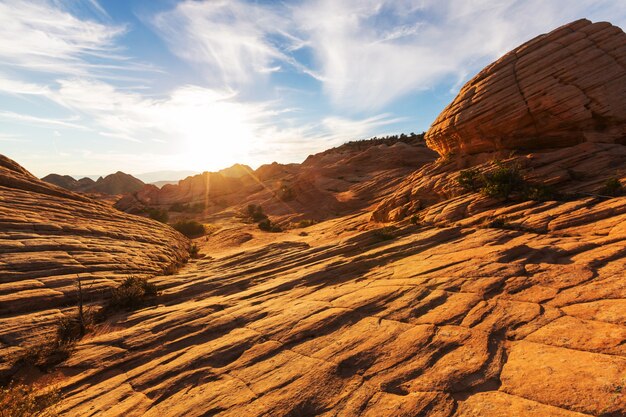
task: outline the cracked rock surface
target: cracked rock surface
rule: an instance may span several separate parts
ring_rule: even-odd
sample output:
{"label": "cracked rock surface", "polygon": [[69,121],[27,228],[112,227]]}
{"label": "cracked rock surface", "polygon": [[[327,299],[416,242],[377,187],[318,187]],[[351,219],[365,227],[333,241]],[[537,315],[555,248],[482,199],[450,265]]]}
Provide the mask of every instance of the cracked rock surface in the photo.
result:
{"label": "cracked rock surface", "polygon": [[[60,369],[59,384],[68,395],[62,405],[62,416],[234,416],[295,415],[350,416],[617,416],[626,413],[626,399],[621,390],[626,382],[626,197],[604,202],[585,200],[585,219],[561,223],[560,229],[543,233],[473,227],[481,214],[471,216],[462,224],[399,225],[383,238],[379,230],[369,230],[368,214],[324,222],[309,229],[307,238],[287,233],[268,242],[253,244],[257,236],[235,252],[212,251],[214,236],[202,246],[213,258],[194,261],[177,275],[155,279],[163,290],[162,304],[114,319],[108,330],[82,340],[75,353]],[[535,216],[551,217],[552,204],[548,202],[507,207],[512,219],[532,211]],[[561,208],[561,217],[573,219],[579,206],[571,205]]]}

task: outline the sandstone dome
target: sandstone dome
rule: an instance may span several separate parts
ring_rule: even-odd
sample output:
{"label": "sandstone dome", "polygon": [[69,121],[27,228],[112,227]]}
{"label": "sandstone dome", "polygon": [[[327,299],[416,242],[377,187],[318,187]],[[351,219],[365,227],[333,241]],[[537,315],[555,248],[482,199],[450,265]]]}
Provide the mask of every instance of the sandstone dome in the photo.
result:
{"label": "sandstone dome", "polygon": [[626,143],[626,35],[620,28],[605,22],[595,23],[582,19],[563,26],[547,34],[541,35],[518,47],[484,69],[465,85],[451,104],[440,114],[426,134],[427,145],[441,155],[456,154],[471,154],[504,150],[531,150],[566,147],[585,142]]}

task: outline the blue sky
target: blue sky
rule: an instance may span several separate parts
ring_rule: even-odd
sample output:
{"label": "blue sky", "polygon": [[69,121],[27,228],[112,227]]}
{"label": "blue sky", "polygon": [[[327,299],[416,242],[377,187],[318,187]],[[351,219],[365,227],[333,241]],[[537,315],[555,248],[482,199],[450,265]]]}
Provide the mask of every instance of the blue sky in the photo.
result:
{"label": "blue sky", "polygon": [[424,131],[467,80],[487,64],[524,41],[582,16],[595,21],[607,20],[624,28],[626,23],[626,0],[363,0],[255,1],[235,0],[178,1],[170,0],[0,0],[0,152],[14,159],[39,177],[51,172],[66,174],[105,174],[119,170],[134,173],[162,170],[216,170],[240,161],[254,167],[268,162],[300,162],[308,155],[350,140],[378,135]]}

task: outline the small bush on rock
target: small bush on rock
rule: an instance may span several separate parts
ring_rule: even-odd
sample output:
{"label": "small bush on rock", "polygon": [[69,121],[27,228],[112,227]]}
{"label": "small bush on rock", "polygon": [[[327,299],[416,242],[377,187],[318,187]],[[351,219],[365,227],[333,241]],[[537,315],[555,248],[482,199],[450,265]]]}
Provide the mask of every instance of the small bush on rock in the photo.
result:
{"label": "small bush on rock", "polygon": [[270,219],[266,218],[266,219],[261,220],[258,224],[259,229],[264,231],[276,233],[282,231],[281,227],[271,222]]}
{"label": "small bush on rock", "polygon": [[601,189],[601,193],[605,195],[615,197],[620,196],[626,194],[624,187],[621,183],[619,179],[615,178],[611,178],[606,181],[602,190]]}
{"label": "small bush on rock", "polygon": [[124,309],[129,310],[136,309],[143,306],[149,301],[153,300],[158,296],[157,286],[149,282],[145,278],[141,278],[130,276],[119,286],[111,290],[111,296],[107,310],[115,310]]}
{"label": "small bush on rock", "polygon": [[481,192],[489,197],[508,199],[513,192],[520,191],[522,190],[524,183],[517,166],[510,166],[498,163],[495,169],[491,171],[482,174],[482,185]]}
{"label": "small bush on rock", "polygon": [[167,210],[163,209],[153,208],[148,208],[147,211],[150,218],[158,221],[162,223],[166,223],[169,219],[169,215]]}
{"label": "small bush on rock", "polygon": [[199,247],[194,243],[190,246],[190,250],[189,250],[191,258],[196,259],[200,258]]}
{"label": "small bush on rock", "polygon": [[263,210],[261,205],[259,205],[251,204],[247,206],[245,214],[252,222],[256,222],[257,223],[263,220],[267,219],[267,215],[263,214]]}
{"label": "small bush on rock", "polygon": [[192,220],[180,220],[172,225],[173,228],[189,238],[197,237],[201,236],[205,233],[205,229],[204,225],[196,221]]}
{"label": "small bush on rock", "polygon": [[460,186],[466,190],[471,191],[478,191],[481,186],[481,175],[479,170],[475,168],[460,171],[457,181]]}

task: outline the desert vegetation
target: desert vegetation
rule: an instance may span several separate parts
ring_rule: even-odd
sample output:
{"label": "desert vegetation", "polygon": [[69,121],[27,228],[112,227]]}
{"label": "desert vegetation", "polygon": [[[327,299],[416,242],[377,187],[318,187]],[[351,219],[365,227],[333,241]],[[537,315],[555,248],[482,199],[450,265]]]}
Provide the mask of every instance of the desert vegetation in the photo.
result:
{"label": "desert vegetation", "polygon": [[479,192],[488,197],[507,200],[514,199],[544,201],[561,199],[563,196],[558,193],[551,187],[547,185],[528,182],[522,176],[520,167],[515,164],[506,164],[496,160],[493,168],[482,171],[476,168],[469,169],[460,171],[457,180],[458,185],[466,191],[471,192]]}
{"label": "desert vegetation", "polygon": [[261,205],[249,204],[241,215],[247,222],[257,223],[259,229],[263,231],[270,232],[281,232],[282,228],[278,225],[272,222],[266,214],[264,213]]}
{"label": "desert vegetation", "polygon": [[362,151],[374,146],[382,145],[383,144],[389,146],[393,145],[399,142],[402,142],[411,145],[424,144],[424,133],[417,134],[412,132],[408,134],[403,133],[394,135],[390,135],[379,137],[375,136],[367,139],[355,140],[349,141],[337,147],[328,150],[322,153],[322,154],[340,151],[355,150]]}
{"label": "desert vegetation", "polygon": [[57,387],[40,387],[16,382],[12,382],[5,387],[0,387],[0,417],[57,417],[55,407],[62,398],[60,391]]}
{"label": "desert vegetation", "polygon": [[106,313],[121,310],[131,310],[139,308],[147,304],[155,301],[158,294],[157,287],[144,278],[129,276],[117,287],[111,290],[110,298],[104,309]]}
{"label": "desert vegetation", "polygon": [[201,236],[205,233],[206,230],[204,225],[194,220],[183,219],[172,224],[173,228],[189,238],[193,238]]}
{"label": "desert vegetation", "polygon": [[169,219],[169,214],[167,210],[166,209],[156,208],[147,208],[146,211],[149,217],[162,223],[167,223]]}
{"label": "desert vegetation", "polygon": [[600,194],[607,195],[607,196],[616,197],[621,196],[626,194],[626,190],[619,179],[615,178],[609,178],[605,183],[603,187],[600,191]]}

